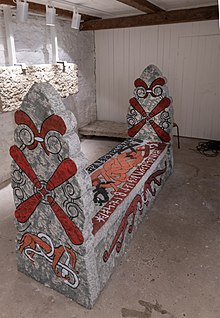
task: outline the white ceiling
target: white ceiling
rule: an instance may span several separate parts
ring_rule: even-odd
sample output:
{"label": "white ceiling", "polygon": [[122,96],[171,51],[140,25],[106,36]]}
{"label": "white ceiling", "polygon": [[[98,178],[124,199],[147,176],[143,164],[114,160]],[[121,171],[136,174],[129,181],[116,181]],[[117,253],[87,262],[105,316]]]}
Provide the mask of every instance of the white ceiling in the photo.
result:
{"label": "white ceiling", "polygon": [[[28,0],[29,2],[42,3],[40,4],[51,3],[55,6],[63,9],[72,10],[74,5],[76,5],[81,13],[97,16],[104,18],[133,15],[138,14],[143,14],[143,12],[124,4],[119,2],[115,0]],[[188,8],[215,5],[218,3],[218,0],[150,0],[150,2],[166,10],[170,10]]]}

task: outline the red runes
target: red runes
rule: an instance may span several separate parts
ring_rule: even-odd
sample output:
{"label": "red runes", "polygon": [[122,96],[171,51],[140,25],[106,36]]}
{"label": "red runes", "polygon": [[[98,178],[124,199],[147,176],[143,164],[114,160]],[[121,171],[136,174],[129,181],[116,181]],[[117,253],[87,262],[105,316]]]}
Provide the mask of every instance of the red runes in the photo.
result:
{"label": "red runes", "polygon": [[16,163],[32,182],[35,185],[37,192],[30,197],[25,201],[20,204],[17,208],[15,212],[15,216],[19,222],[24,223],[28,220],[42,200],[47,200],[56,216],[73,244],[78,245],[83,243],[84,239],[82,233],[78,227],[73,223],[62,209],[56,202],[52,196],[50,192],[62,184],[77,173],[77,168],[75,164],[72,160],[68,158],[63,160],[57,168],[54,173],[45,185],[38,179],[34,171],[27,160],[22,151],[15,145],[10,148],[10,153],[12,157]]}
{"label": "red runes", "polygon": [[161,100],[149,114],[146,113],[146,112],[138,101],[135,97],[134,97],[130,99],[130,103],[133,108],[139,113],[142,115],[143,119],[137,123],[137,124],[132,127],[128,129],[128,135],[131,137],[135,136],[142,127],[143,127],[148,121],[160,139],[165,142],[169,142],[170,140],[170,135],[159,126],[159,125],[154,122],[152,118],[154,117],[161,112],[170,105],[171,101],[170,99],[166,97]]}

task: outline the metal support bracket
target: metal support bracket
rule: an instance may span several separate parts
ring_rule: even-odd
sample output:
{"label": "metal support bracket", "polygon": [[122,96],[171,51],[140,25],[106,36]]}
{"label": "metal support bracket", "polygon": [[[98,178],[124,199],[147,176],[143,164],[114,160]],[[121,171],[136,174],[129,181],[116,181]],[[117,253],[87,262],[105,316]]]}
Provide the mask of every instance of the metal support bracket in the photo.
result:
{"label": "metal support bracket", "polygon": [[27,65],[24,63],[15,63],[14,66],[20,66],[22,70],[22,73],[25,74],[27,69]]}
{"label": "metal support bracket", "polygon": [[63,71],[64,73],[67,65],[67,61],[58,61],[56,62],[63,65]]}

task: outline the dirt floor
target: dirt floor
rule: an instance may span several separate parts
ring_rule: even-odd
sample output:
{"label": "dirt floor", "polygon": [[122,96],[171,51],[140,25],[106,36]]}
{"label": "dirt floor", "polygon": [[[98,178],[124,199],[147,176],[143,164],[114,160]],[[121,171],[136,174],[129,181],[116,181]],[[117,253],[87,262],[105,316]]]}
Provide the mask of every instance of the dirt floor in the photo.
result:
{"label": "dirt floor", "polygon": [[[126,317],[149,318],[220,318],[220,161],[220,157],[207,157],[194,150],[199,140],[181,138],[181,150],[177,149],[176,140],[174,147],[175,168],[174,173],[170,178],[159,195],[148,217],[143,221],[132,243],[128,252],[122,260],[120,266],[116,269],[93,309],[87,310],[69,299],[16,271],[15,242],[16,234],[13,217],[14,207],[11,187],[7,183],[1,185],[0,196],[0,295],[0,318],[85,318],[115,318]],[[108,151],[118,142],[114,140],[94,138],[82,140],[82,148],[85,154],[89,156],[89,163]]]}

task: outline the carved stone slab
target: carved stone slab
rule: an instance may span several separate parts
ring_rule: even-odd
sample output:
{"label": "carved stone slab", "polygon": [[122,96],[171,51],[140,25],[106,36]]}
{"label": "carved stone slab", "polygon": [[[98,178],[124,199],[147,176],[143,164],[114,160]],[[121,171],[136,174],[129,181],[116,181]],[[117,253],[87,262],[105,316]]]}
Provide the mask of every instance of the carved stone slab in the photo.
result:
{"label": "carved stone slab", "polygon": [[17,255],[18,269],[22,272],[72,298],[90,308],[93,299],[98,292],[98,282],[96,268],[93,263],[95,259],[94,252],[91,248],[92,240],[92,227],[90,223],[93,209],[93,198],[91,188],[91,180],[85,169],[86,161],[80,149],[80,142],[75,131],[76,121],[72,113],[66,111],[58,94],[49,83],[34,84],[24,99],[20,110],[15,113],[15,121],[17,125],[15,133],[15,143],[10,150],[13,160],[11,172],[14,197],[16,207],[15,214],[17,231]]}
{"label": "carved stone slab", "polygon": [[[131,241],[138,229],[140,224],[147,213],[149,213],[151,207],[156,197],[161,190],[172,170],[171,170],[169,162],[170,158],[166,148],[162,152],[158,151],[156,159],[156,153],[150,158],[139,164],[121,189],[117,191],[109,203],[104,208],[100,209],[93,219],[93,231],[95,239],[95,248],[97,264],[101,287],[103,288],[114,270],[127,250]],[[150,164],[151,160],[155,160],[153,164]]]}
{"label": "carved stone slab", "polygon": [[127,132],[127,124],[125,123],[117,122],[102,120],[97,120],[93,122],[80,128],[79,129],[79,133],[83,136],[102,136],[111,137],[122,138],[126,138],[128,137]]}
{"label": "carved stone slab", "polygon": [[15,132],[15,143],[10,150],[13,160],[11,174],[16,208],[15,212],[17,231],[17,253],[18,269],[24,273],[80,303],[87,308],[91,308],[115,268],[126,251],[133,236],[171,172],[173,163],[171,138],[172,116],[171,100],[168,96],[165,81],[156,67],[150,65],[136,82],[135,97],[131,101],[128,118],[129,124],[129,134],[136,137],[127,139],[91,165],[86,170],[86,161],[80,149],[79,139],[75,131],[76,121],[72,113],[66,111],[59,96],[50,84],[34,84],[24,99],[20,110],[15,113],[15,121],[17,125]]}
{"label": "carved stone slab", "polygon": [[166,84],[167,80],[162,75],[161,71],[155,65],[149,65],[141,74],[140,78],[136,79],[134,83],[135,87],[134,92],[134,97],[130,99],[130,104],[127,115],[128,129],[128,135],[131,137],[141,138],[142,139],[166,142],[170,142],[171,138],[171,133],[173,125],[173,118],[172,101],[169,95],[168,88]]}

